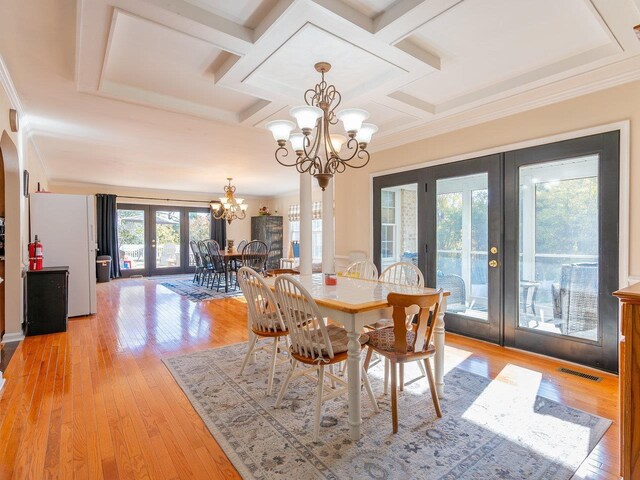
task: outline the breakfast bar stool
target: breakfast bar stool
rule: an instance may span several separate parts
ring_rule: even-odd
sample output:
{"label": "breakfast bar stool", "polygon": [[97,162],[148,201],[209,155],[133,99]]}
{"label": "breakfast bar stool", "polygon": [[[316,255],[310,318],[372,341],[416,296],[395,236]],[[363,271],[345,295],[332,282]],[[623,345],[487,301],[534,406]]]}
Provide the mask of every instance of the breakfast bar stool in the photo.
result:
{"label": "breakfast bar stool", "polygon": [[[398,430],[397,396],[398,392],[397,367],[407,362],[422,360],[424,364],[433,402],[437,417],[442,416],[430,360],[435,354],[435,346],[431,343],[438,313],[443,294],[441,289],[437,293],[422,295],[411,295],[396,293],[390,293],[387,298],[388,302],[393,309],[393,326],[388,327],[368,332],[369,339],[367,343],[368,348],[363,369],[367,370],[374,351],[388,359],[391,365],[391,381],[392,397],[391,401],[393,430],[395,434]],[[407,310],[415,307],[419,308],[416,324],[407,324]]]}

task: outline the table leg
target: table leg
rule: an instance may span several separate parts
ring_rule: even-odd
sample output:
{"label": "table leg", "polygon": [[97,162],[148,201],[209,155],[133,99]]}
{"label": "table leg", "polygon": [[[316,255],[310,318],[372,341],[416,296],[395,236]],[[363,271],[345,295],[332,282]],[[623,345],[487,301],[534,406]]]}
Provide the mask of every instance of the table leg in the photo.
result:
{"label": "table leg", "polygon": [[444,358],[445,336],[445,325],[444,318],[447,302],[446,296],[443,298],[437,318],[434,330],[434,343],[436,351],[435,353],[434,364],[436,389],[439,397],[444,396]]}
{"label": "table leg", "polygon": [[348,417],[351,439],[355,441],[359,440],[361,435],[360,430],[362,421],[361,414],[361,374],[359,332],[349,331],[348,336],[349,340],[348,345],[348,357],[347,361],[348,375],[348,406],[349,408]]}

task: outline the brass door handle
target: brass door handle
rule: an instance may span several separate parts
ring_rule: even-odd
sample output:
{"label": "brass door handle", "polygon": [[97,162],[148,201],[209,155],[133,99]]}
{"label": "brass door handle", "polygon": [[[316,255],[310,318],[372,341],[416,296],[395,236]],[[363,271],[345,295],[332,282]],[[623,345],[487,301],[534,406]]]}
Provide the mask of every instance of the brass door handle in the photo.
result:
{"label": "brass door handle", "polygon": [[490,260],[488,264],[490,268],[496,268],[498,266],[498,262],[495,260]]}

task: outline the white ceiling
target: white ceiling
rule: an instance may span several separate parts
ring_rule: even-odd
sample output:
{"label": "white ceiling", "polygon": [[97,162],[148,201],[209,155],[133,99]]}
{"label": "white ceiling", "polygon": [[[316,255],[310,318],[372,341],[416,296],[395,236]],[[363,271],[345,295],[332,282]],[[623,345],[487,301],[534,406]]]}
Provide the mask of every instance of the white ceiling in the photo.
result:
{"label": "white ceiling", "polygon": [[40,0],[36,2],[4,2],[0,19],[0,49],[24,105],[23,121],[53,182],[83,182],[131,187],[207,192],[219,191],[227,176],[233,176],[240,193],[271,196],[296,189],[297,175],[278,165],[273,157],[275,145],[264,125],[269,119],[287,117],[288,108],[303,103],[302,93],[320,80],[312,65],[318,61],[329,61],[334,66],[325,78],[342,92],[344,105],[366,108],[380,129],[370,148],[375,151],[613,85],[640,78],[640,44],[631,28],[640,22],[640,13],[634,0],[254,0]]}

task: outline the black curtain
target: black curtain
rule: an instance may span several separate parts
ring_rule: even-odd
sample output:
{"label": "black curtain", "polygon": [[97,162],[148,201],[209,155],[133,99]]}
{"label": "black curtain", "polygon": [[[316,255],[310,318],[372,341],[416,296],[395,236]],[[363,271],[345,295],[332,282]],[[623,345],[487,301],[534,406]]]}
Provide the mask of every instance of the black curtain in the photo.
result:
{"label": "black curtain", "polygon": [[111,278],[116,278],[121,276],[119,261],[119,247],[117,231],[117,216],[116,195],[106,194],[96,194],[97,212],[97,233],[98,255],[107,255],[111,256]]}
{"label": "black curtain", "polygon": [[220,248],[224,250],[226,247],[226,221],[223,219],[217,220],[212,217],[212,229],[211,227],[212,239],[214,240],[219,244]]}

